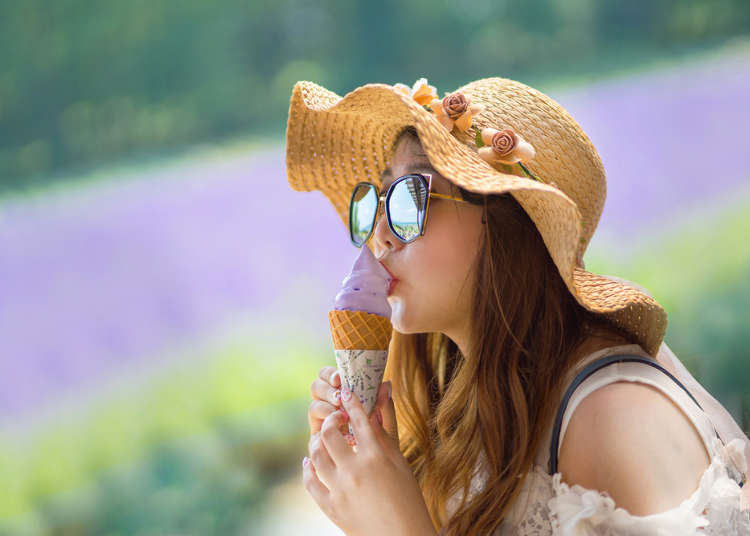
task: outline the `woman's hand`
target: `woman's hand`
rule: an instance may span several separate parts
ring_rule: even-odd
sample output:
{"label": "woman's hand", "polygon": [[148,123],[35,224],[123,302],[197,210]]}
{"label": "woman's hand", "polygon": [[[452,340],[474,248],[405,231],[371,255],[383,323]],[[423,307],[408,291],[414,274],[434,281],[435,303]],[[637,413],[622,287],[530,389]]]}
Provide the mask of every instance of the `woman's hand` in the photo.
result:
{"label": "woman's hand", "polygon": [[[340,375],[336,368],[331,366],[326,366],[321,369],[319,373],[319,377],[312,383],[311,387],[312,401],[308,409],[308,416],[311,438],[320,432],[323,423],[325,418],[336,411],[340,408],[340,392],[341,382]],[[341,429],[343,433],[347,433],[349,428],[342,426]]]}
{"label": "woman's hand", "polygon": [[[380,385],[375,407],[368,418],[359,399],[345,388],[341,389],[341,400],[346,413],[337,410],[325,417],[319,433],[311,437],[309,448],[311,458],[303,460],[303,478],[305,487],[324,513],[349,536],[390,535],[436,535],[420,489],[408,463],[399,450],[398,435],[394,404],[390,396],[390,381]],[[356,453],[343,436],[340,428],[346,426],[347,418],[351,422],[357,446]]]}

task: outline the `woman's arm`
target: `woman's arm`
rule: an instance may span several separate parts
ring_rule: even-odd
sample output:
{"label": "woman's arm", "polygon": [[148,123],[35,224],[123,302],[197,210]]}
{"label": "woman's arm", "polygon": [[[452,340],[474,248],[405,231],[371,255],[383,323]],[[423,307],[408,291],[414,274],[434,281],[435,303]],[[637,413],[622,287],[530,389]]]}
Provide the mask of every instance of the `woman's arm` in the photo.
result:
{"label": "woman's arm", "polygon": [[559,465],[563,481],[569,485],[577,484],[589,489],[606,491],[618,506],[635,515],[647,515],[665,511],[677,506],[697,489],[703,474],[711,461],[700,435],[688,417],[663,393],[647,384],[634,382],[615,382],[599,388],[583,399],[573,414],[562,441]]}

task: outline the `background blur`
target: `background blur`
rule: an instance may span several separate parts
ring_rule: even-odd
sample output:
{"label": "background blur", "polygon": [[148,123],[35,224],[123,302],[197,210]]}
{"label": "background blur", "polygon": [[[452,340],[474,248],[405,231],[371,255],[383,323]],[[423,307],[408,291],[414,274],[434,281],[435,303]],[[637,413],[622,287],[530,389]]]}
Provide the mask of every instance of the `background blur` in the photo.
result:
{"label": "background blur", "polygon": [[750,239],[750,172],[746,159],[750,118],[750,3],[740,0],[655,0],[651,2],[574,0],[511,2],[501,0],[381,2],[277,0],[102,2],[25,0],[0,4],[0,534],[118,535],[338,533],[302,489],[300,461],[307,451],[309,387],[321,366],[335,363],[325,315],[357,252],[323,194],[292,192],[284,173],[284,132],[293,82],[310,79],[342,95],[367,82],[411,84],[422,75],[443,94],[485,75],[514,77],[551,95],[573,114],[598,147],[608,172],[608,197],[599,228],[585,258],[588,270],[627,278],[645,286],[670,313],[667,343],[708,390],[728,408],[745,430],[750,429]]}

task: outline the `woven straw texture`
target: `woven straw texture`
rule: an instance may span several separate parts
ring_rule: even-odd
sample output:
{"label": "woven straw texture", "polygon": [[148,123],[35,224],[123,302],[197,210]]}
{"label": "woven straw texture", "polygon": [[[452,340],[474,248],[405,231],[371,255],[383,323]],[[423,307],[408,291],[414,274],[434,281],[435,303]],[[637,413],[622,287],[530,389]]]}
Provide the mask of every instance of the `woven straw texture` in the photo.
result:
{"label": "woven straw texture", "polygon": [[513,80],[495,77],[476,80],[457,89],[474,102],[484,103],[484,111],[472,119],[479,128],[512,129],[534,146],[537,155],[525,165],[540,181],[508,173],[489,164],[479,156],[473,135],[455,130],[450,134],[431,113],[410,97],[385,84],[365,84],[342,97],[312,82],[300,81],[295,84],[291,98],[286,137],[286,166],[290,186],[297,191],[319,190],[329,199],[344,224],[348,225],[348,204],[353,186],[359,181],[368,181],[381,188],[380,174],[390,163],[396,139],[405,126],[414,126],[431,164],[447,180],[469,191],[487,194],[509,192],[521,205],[535,224],[569,291],[584,308],[600,314],[632,334],[646,351],[655,356],[665,334],[667,323],[666,311],[650,296],[633,286],[583,270],[581,259],[598,223],[606,198],[606,180],[602,162],[594,146],[578,124],[557,102],[535,89]]}
{"label": "woven straw texture", "polygon": [[389,318],[361,311],[331,310],[329,314],[329,322],[334,349],[340,349],[351,350],[355,349],[370,350],[388,350],[392,331],[392,326]]}

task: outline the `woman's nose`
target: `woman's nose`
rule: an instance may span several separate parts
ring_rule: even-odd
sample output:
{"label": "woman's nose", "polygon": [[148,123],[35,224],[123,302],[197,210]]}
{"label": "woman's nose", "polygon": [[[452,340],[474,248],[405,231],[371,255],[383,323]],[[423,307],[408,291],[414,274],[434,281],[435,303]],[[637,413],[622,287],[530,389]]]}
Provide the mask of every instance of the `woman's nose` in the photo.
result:
{"label": "woman's nose", "polygon": [[373,232],[373,236],[375,248],[378,257],[382,256],[384,251],[401,248],[405,245],[393,235],[388,225],[383,202],[381,202],[376,216],[375,227]]}

